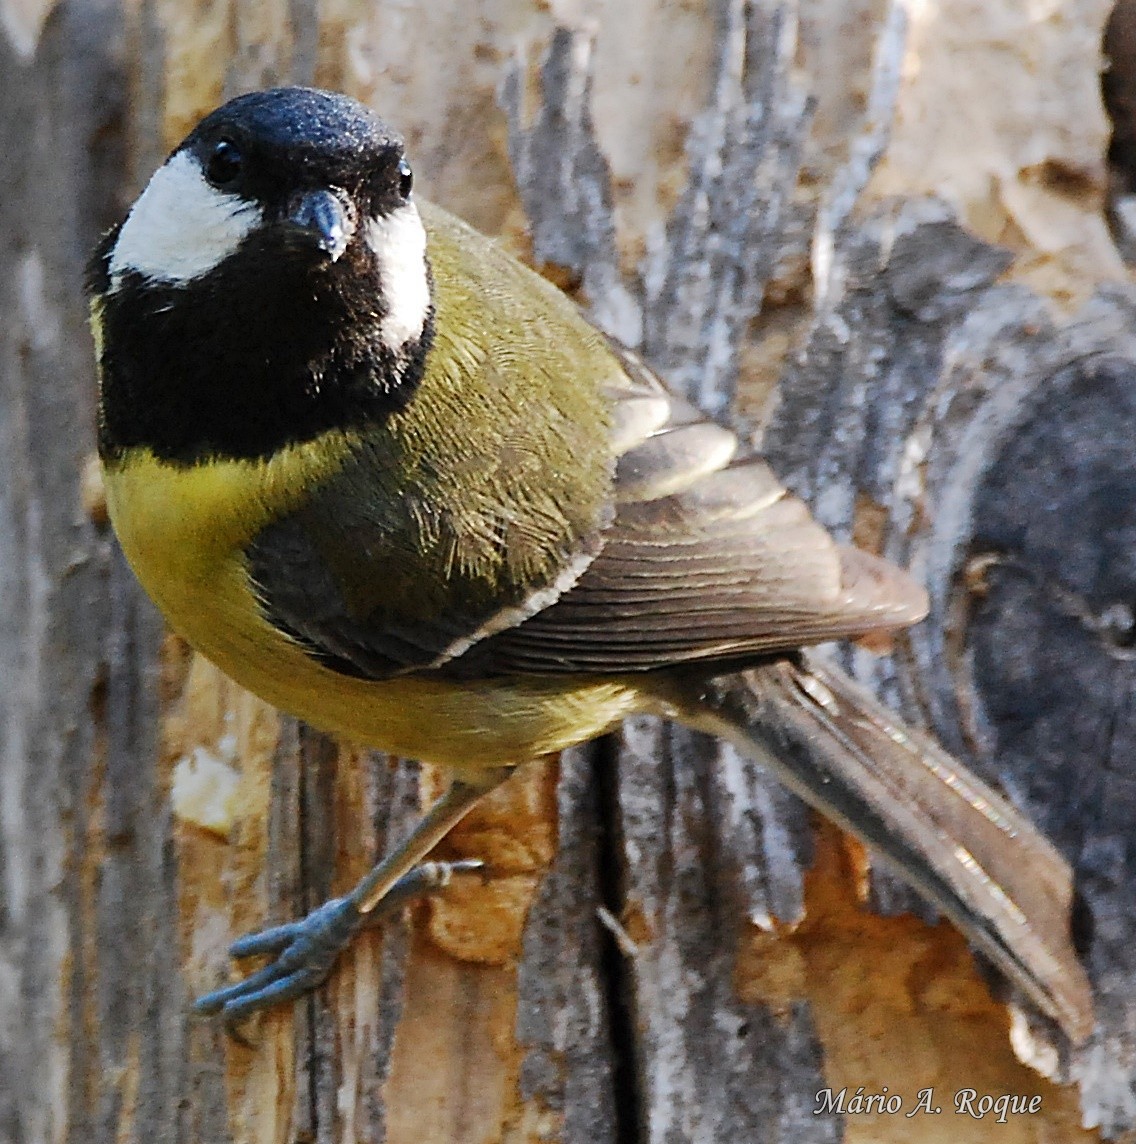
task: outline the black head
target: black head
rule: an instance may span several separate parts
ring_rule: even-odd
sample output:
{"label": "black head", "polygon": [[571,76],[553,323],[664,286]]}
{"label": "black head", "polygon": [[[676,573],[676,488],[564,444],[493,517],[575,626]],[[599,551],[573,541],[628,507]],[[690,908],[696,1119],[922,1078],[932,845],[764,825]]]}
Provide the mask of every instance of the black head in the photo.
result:
{"label": "black head", "polygon": [[305,88],[281,88],[237,97],[202,120],[157,171],[122,225],[105,238],[92,263],[90,281],[104,305],[100,442],[105,455],[143,444],[164,458],[190,463],[213,456],[259,457],[334,427],[347,427],[388,413],[411,399],[433,331],[425,234],[412,199],[412,179],[400,139],[364,106],[344,96]]}
{"label": "black head", "polygon": [[280,222],[292,218],[305,194],[335,188],[344,193],[346,207],[367,216],[383,217],[400,208],[411,196],[412,178],[401,139],[363,105],[343,95],[305,88],[280,88],[239,96],[203,119],[176,151],[193,155],[212,187],[262,205],[267,221]]}

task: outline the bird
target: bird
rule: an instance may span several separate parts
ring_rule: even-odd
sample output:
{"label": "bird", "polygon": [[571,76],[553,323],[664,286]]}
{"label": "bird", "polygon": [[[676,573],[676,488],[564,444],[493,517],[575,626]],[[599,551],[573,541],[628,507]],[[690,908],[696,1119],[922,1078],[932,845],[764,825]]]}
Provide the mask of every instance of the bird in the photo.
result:
{"label": "bird", "polygon": [[627,716],[655,713],[729,740],[858,837],[939,908],[1030,1001],[1079,1042],[1092,1028],[1092,995],[1069,936],[1073,878],[1065,861],[1028,819],[922,732],[907,725],[811,647],[831,640],[907,628],[926,614],[926,592],[892,563],[833,539],[752,448],[670,390],[636,354],[596,329],[568,296],[472,227],[417,195],[403,139],[370,109],[344,94],[289,86],[242,94],[205,116],[155,172],[123,220],[101,238],[86,273],[98,379],[98,445],[110,519],[129,564],[172,628],[243,687],[318,728],[444,768],[451,784],[415,828],[348,893],[299,918],[238,939],[230,954],[271,958],[259,971],[204,995],[196,1008],[231,1023],[315,989],[359,930],[449,878],[455,867],[423,860],[458,820],[521,765],[611,731]]}

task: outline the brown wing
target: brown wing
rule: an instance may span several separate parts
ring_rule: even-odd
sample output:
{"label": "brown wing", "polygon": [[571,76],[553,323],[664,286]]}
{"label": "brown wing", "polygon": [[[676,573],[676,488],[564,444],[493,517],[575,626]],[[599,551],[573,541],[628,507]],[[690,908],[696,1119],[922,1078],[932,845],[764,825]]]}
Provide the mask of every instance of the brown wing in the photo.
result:
{"label": "brown wing", "polygon": [[760,457],[737,458],[738,438],[668,392],[632,355],[626,355],[627,376],[611,386],[618,458],[615,494],[618,510],[599,554],[573,587],[550,606],[515,627],[477,642],[446,669],[460,675],[500,672],[619,672],[654,669],[678,662],[709,661],[737,662],[832,639],[909,625],[926,614],[926,594],[899,569],[864,552],[837,544],[812,518],[803,502],[784,489]]}

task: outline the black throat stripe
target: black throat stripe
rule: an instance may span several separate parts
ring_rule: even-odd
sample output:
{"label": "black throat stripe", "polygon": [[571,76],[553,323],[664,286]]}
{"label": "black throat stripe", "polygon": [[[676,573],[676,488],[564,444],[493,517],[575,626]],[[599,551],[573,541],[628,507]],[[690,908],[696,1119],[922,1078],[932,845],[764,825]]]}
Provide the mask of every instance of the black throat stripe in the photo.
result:
{"label": "black throat stripe", "polygon": [[354,243],[337,263],[319,262],[310,251],[285,249],[272,235],[251,235],[235,255],[201,278],[179,285],[157,283],[127,272],[117,290],[110,293],[106,265],[113,233],[97,254],[90,272],[91,287],[103,295],[103,356],[101,362],[100,452],[109,459],[133,446],[147,446],[161,459],[190,465],[212,458],[257,459],[335,428],[355,428],[381,419],[409,403],[423,374],[433,335],[433,309],[428,312],[422,336],[394,352],[381,341],[381,322],[387,311],[377,270],[362,243]]}

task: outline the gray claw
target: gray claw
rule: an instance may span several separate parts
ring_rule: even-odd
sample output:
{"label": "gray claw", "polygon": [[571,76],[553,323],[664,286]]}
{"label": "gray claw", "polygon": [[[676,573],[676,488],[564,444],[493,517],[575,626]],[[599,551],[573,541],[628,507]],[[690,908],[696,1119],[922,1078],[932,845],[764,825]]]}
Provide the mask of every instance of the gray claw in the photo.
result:
{"label": "gray claw", "polygon": [[193,1005],[197,1014],[220,1014],[233,1035],[235,1024],[256,1011],[303,996],[325,981],[339,955],[360,929],[375,922],[411,899],[447,886],[454,873],[467,873],[482,869],[482,861],[474,859],[453,862],[431,862],[420,864],[398,881],[372,911],[362,915],[349,897],[331,899],[299,921],[276,926],[237,939],[230,947],[230,955],[238,960],[256,955],[276,955],[271,963],[242,980],[199,997]]}
{"label": "gray claw", "polygon": [[254,955],[278,953],[290,945],[302,928],[304,922],[292,922],[243,936],[232,943],[229,948],[229,956],[235,959],[243,959]]}
{"label": "gray claw", "polygon": [[363,918],[347,898],[331,899],[300,921],[246,936],[235,942],[231,950],[234,956],[241,957],[264,952],[277,953],[276,960],[239,982],[204,995],[194,1005],[195,1011],[202,1014],[220,1013],[229,1022],[281,1001],[295,998],[314,988],[326,978],[339,954],[362,925]]}
{"label": "gray claw", "polygon": [[464,860],[428,862],[420,863],[395,883],[373,910],[366,917],[365,924],[372,924],[412,899],[432,893],[449,885],[454,874],[473,873],[484,869],[485,863],[479,859],[462,859]]}

